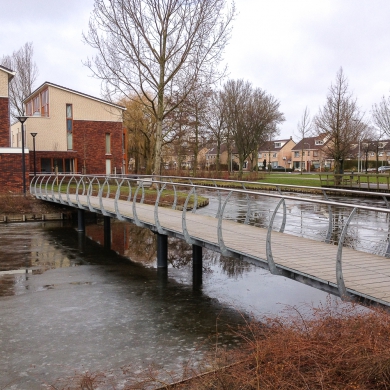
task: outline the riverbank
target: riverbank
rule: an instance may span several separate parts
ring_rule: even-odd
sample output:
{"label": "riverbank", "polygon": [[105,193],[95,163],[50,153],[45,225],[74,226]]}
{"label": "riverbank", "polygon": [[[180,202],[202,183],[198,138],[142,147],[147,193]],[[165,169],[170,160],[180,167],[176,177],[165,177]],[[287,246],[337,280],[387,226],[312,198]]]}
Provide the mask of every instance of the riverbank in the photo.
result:
{"label": "riverbank", "polygon": [[44,220],[55,220],[70,219],[73,211],[68,207],[60,204],[39,200],[29,194],[24,195],[2,194],[0,197],[0,222],[22,222]]}
{"label": "riverbank", "polygon": [[[370,310],[350,304],[339,307],[329,304],[308,312],[301,308],[291,307],[287,315],[264,318],[263,322],[253,321],[231,331],[243,340],[241,347],[228,351],[216,343],[215,347],[201,363],[195,367],[189,362],[185,367],[182,380],[174,380],[180,373],[169,373],[172,379],[170,384],[159,379],[161,372],[152,368],[137,374],[132,373],[130,369],[123,367],[119,370],[107,373],[99,372],[83,372],[62,382],[71,388],[80,388],[84,384],[89,389],[105,388],[109,384],[115,387],[116,377],[121,380],[117,382],[126,383],[123,389],[186,390],[267,389],[272,390],[333,389],[386,390],[390,381],[390,317],[388,313],[379,309]],[[123,381],[123,375],[129,377]]]}

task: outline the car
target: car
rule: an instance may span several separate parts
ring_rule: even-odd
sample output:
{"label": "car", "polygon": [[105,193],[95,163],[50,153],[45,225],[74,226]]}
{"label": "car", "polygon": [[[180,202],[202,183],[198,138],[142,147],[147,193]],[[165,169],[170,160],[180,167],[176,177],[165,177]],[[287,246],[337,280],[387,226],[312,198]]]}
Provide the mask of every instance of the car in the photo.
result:
{"label": "car", "polygon": [[380,166],[378,169],[378,173],[383,173],[387,171],[390,171],[390,166]]}
{"label": "car", "polygon": [[291,172],[292,170],[291,168],[287,168],[282,166],[278,166],[274,167],[272,165],[271,170],[271,171],[276,172]]}

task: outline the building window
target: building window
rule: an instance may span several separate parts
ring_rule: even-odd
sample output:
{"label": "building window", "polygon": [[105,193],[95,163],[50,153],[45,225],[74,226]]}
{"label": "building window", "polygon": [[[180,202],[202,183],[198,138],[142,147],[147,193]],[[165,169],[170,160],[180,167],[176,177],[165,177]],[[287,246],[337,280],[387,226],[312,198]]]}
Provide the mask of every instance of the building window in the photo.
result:
{"label": "building window", "polygon": [[313,151],[313,157],[318,157],[318,151]]}
{"label": "building window", "polygon": [[111,135],[110,133],[106,133],[105,136],[105,146],[106,154],[111,154]]}
{"label": "building window", "polygon": [[48,89],[46,89],[40,93],[41,103],[41,116],[48,117],[49,115],[49,96]]}
{"label": "building window", "polygon": [[281,142],[275,142],[275,148],[280,148],[281,146]]}
{"label": "building window", "polygon": [[299,151],[295,151],[294,153],[294,157],[297,158],[301,157],[300,156],[300,155]]}
{"label": "building window", "polygon": [[315,145],[323,145],[324,141],[322,140],[315,140]]}
{"label": "building window", "polygon": [[277,157],[277,153],[273,153],[273,158],[276,158]]}
{"label": "building window", "polygon": [[258,158],[262,158],[262,154],[260,153],[258,153]]}
{"label": "building window", "polygon": [[32,100],[30,100],[30,101],[26,103],[26,115],[28,116],[32,116]]}
{"label": "building window", "polygon": [[66,104],[66,119],[67,139],[67,149],[72,151],[73,147],[73,113],[72,104]]}
{"label": "building window", "polygon": [[47,88],[35,96],[29,101],[26,104],[26,115],[29,116],[41,116],[48,117],[49,115],[49,93]]}
{"label": "building window", "polygon": [[40,116],[40,98],[39,94],[33,98],[33,115],[36,116]]}

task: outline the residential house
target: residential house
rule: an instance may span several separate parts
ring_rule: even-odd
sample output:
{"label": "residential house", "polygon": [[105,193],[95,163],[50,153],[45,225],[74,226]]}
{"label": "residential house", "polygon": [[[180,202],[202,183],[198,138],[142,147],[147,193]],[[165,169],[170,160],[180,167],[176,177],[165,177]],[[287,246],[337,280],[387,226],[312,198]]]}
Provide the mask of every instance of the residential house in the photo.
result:
{"label": "residential house", "polygon": [[317,169],[330,168],[333,160],[327,158],[326,153],[324,147],[329,141],[326,137],[322,136],[316,136],[314,137],[307,137],[298,142],[292,149],[292,165],[295,170],[303,170],[310,171],[313,167],[313,169]]}
{"label": "residential house", "polygon": [[269,163],[272,167],[282,166],[286,168],[292,168],[292,150],[295,146],[295,140],[294,142],[291,136],[289,139],[273,140],[267,141],[260,145],[258,151],[258,164],[259,168],[263,168],[264,164],[268,167]]}
{"label": "residential house", "polygon": [[[102,174],[125,173],[127,165],[125,152],[126,136],[122,123],[122,114],[125,108],[107,101],[48,82],[45,82],[25,99],[25,114],[29,117],[24,124],[26,144],[31,151],[34,147],[32,134],[36,133],[35,139],[36,163],[37,172],[77,172],[85,174]],[[11,126],[12,136],[12,145],[16,147],[20,146],[21,136],[21,127],[19,121]],[[30,157],[30,170],[32,171],[33,161]]]}
{"label": "residential house", "polygon": [[[225,167],[226,170],[228,166],[233,170],[238,167],[239,160],[236,151],[234,147],[230,156],[230,162],[229,159],[229,155],[227,145],[227,143],[222,143],[220,147],[219,158],[220,166]],[[215,145],[209,149],[205,155],[206,169],[216,169],[217,151],[217,146]]]}
{"label": "residential house", "polygon": [[382,165],[389,165],[390,157],[390,140],[389,139],[385,140],[361,140],[360,142],[352,144],[351,147],[349,158],[358,160],[360,165],[359,170],[362,169],[374,167],[374,165],[369,162],[378,161]]}

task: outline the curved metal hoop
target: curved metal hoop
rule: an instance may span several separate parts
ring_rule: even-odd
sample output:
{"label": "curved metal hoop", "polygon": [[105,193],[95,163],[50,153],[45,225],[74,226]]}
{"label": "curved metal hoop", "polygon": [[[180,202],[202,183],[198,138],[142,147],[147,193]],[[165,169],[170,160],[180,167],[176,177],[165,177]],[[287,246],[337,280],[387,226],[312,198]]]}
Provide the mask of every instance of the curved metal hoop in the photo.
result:
{"label": "curved metal hoop", "polygon": [[224,202],[218,220],[217,234],[218,236],[218,244],[220,248],[222,255],[227,256],[229,256],[229,252],[224,242],[222,234],[222,223],[224,211],[227,204],[232,194],[232,191],[230,191]]}
{"label": "curved metal hoop", "polygon": [[103,195],[104,188],[107,182],[108,188],[108,193],[109,195],[109,190],[108,177],[106,177],[103,184],[99,190],[98,197],[99,197],[99,201],[100,209],[101,213],[105,216],[109,216],[109,213],[107,213],[104,207],[103,203],[103,199],[102,193]]}
{"label": "curved metal hoop", "polygon": [[84,195],[85,189],[84,177],[82,175],[77,183],[76,190],[76,200],[79,208],[82,209],[86,209],[87,207],[81,204],[79,197],[79,189],[81,182],[83,186],[83,190],[82,195]]}
{"label": "curved metal hoop", "polygon": [[158,215],[158,206],[160,197],[162,193],[166,186],[166,183],[164,183],[160,190],[158,192],[157,197],[155,202],[154,215],[155,223],[157,230],[159,234],[167,234],[161,226]]}
{"label": "curved metal hoop", "polygon": [[[332,208],[329,204],[328,207],[328,229],[325,240],[325,243],[330,243],[333,230],[333,219]],[[324,189],[323,192],[326,201],[330,200],[329,199]]]}
{"label": "curved metal hoop", "polygon": [[133,198],[132,209],[134,221],[137,226],[142,227],[145,225],[138,219],[136,208],[136,203],[137,195],[139,190],[142,185],[142,182],[140,182],[136,190]]}
{"label": "curved metal hoop", "polygon": [[189,200],[191,196],[194,192],[195,191],[195,187],[192,187],[192,188],[189,193],[184,204],[182,214],[182,227],[183,233],[185,240],[188,244],[193,245],[195,242],[191,237],[188,232],[186,221],[186,213],[188,205]]}
{"label": "curved metal hoop", "polygon": [[115,212],[118,219],[118,220],[123,221],[125,220],[124,216],[123,218],[119,210],[118,204],[118,200],[120,196],[120,193],[121,187],[125,180],[123,178],[122,181],[118,184],[116,193],[115,198]]}
{"label": "curved metal hoop", "polygon": [[273,224],[276,214],[279,208],[282,204],[286,204],[284,198],[281,198],[276,207],[274,211],[269,224],[267,233],[266,246],[266,252],[268,265],[269,269],[272,274],[279,274],[274,261],[272,253],[271,240],[271,236]]}
{"label": "curved metal hoop", "polygon": [[74,175],[72,175],[71,178],[68,183],[67,188],[66,196],[67,198],[67,202],[69,206],[74,206],[76,205],[72,203],[74,202],[71,202],[69,194],[70,186],[71,183],[73,179],[77,182]]}
{"label": "curved metal hoop", "polygon": [[339,240],[337,253],[336,268],[336,277],[339,294],[342,300],[348,299],[348,294],[346,288],[343,276],[342,265],[342,253],[344,240],[350,223],[356,211],[355,207],[350,214],[344,226],[341,234]]}
{"label": "curved metal hoop", "polygon": [[96,213],[97,211],[92,205],[90,201],[90,198],[92,194],[93,188],[93,184],[95,180],[98,182],[99,190],[100,193],[100,183],[97,177],[95,175],[90,181],[88,186],[87,197],[87,201],[88,207],[91,212],[95,212]]}
{"label": "curved metal hoop", "polygon": [[67,205],[67,201],[66,203],[62,198],[62,191],[61,193],[62,184],[66,176],[64,175],[61,180],[61,181],[58,186],[58,192],[59,202],[62,204]]}

